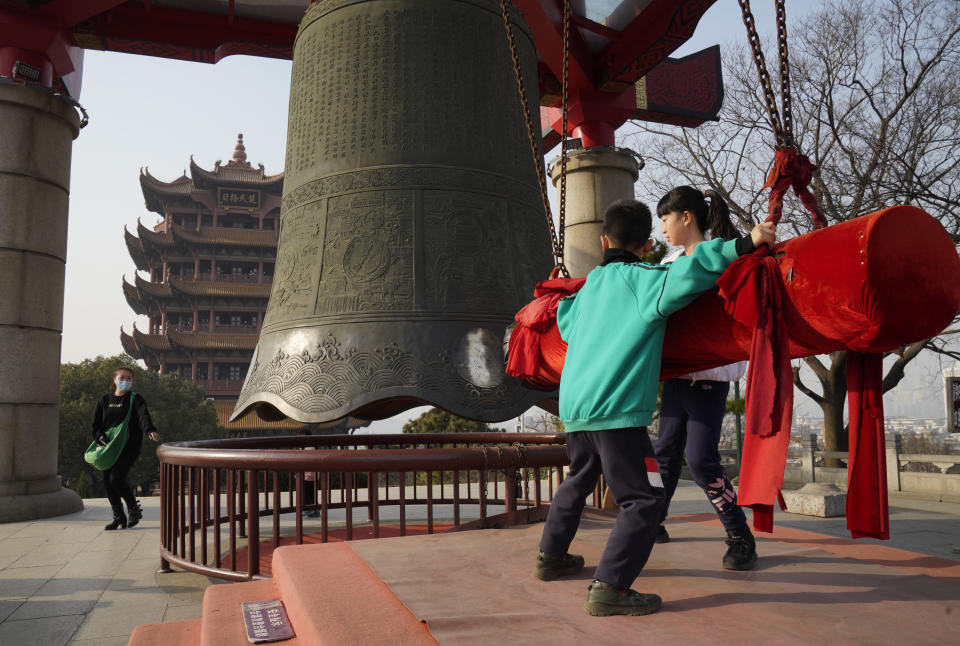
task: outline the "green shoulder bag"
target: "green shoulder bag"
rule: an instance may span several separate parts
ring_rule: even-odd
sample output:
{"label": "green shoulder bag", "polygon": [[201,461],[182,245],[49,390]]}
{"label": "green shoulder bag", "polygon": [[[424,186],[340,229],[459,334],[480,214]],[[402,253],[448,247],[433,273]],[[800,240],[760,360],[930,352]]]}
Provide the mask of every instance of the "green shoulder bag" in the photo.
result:
{"label": "green shoulder bag", "polygon": [[84,460],[98,470],[108,470],[115,464],[127,442],[129,434],[128,428],[132,412],[135,394],[131,391],[130,403],[126,417],[121,424],[107,429],[103,434],[106,440],[106,444],[102,444],[95,439],[85,451]]}

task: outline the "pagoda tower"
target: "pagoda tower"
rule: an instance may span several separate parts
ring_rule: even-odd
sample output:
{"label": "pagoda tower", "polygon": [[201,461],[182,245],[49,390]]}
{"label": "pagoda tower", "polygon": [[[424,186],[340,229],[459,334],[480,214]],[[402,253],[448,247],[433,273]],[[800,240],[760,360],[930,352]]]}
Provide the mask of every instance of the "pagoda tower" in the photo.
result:
{"label": "pagoda tower", "polygon": [[242,387],[261,328],[272,283],[276,257],[283,174],[267,175],[262,164],[254,168],[248,161],[241,133],[231,160],[224,164],[217,160],[212,171],[201,168],[190,158],[190,174],[165,183],[142,170],[139,178],[147,209],[161,217],[151,229],[138,222],[136,235],[124,229],[127,247],[138,271],[132,285],[124,277],[122,287],[128,303],[136,313],[149,317],[148,330],[138,330],[135,323],[131,335],[121,330],[121,341],[126,352],[161,374],[176,374],[197,384],[225,410],[232,407]]}

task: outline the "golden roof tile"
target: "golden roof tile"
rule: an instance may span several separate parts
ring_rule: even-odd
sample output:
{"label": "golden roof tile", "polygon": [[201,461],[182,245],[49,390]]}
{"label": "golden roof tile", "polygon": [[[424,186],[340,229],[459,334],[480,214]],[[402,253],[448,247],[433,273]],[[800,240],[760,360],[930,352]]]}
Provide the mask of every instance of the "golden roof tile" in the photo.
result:
{"label": "golden roof tile", "polygon": [[138,275],[136,275],[134,284],[140,293],[141,299],[144,294],[157,298],[165,299],[172,298],[174,295],[169,284],[165,283],[154,283],[143,279]]}
{"label": "golden roof tile", "polygon": [[146,227],[145,228],[139,220],[137,229],[141,244],[146,243],[156,246],[165,247],[169,248],[174,246],[174,240],[172,234],[154,231]]}
{"label": "golden roof tile", "polygon": [[145,334],[139,331],[134,324],[133,333],[133,338],[141,352],[144,348],[155,351],[170,351],[172,348],[169,338],[164,335]]}
{"label": "golden roof tile", "polygon": [[244,298],[269,298],[271,287],[271,283],[251,283],[204,281],[188,281],[170,277],[169,286],[172,291],[191,296],[220,296]]}
{"label": "golden roof tile", "polygon": [[164,182],[150,175],[148,170],[142,169],[140,175],[140,182],[145,201],[146,208],[163,216],[163,204],[164,198],[179,197],[190,197],[194,189],[194,183],[186,174],[170,182]]}
{"label": "golden roof tile", "polygon": [[274,230],[245,229],[237,228],[202,228],[198,231],[185,229],[179,225],[171,224],[171,233],[174,238],[193,244],[214,244],[228,246],[252,246],[273,248],[277,246],[277,236]]}
{"label": "golden roof tile", "polygon": [[213,170],[206,170],[197,165],[191,155],[190,164],[190,172],[195,186],[198,187],[227,185],[232,186],[251,186],[279,194],[282,190],[284,174],[267,175],[263,165],[259,164],[257,168],[253,168],[248,162],[238,163],[232,160],[225,165],[219,160],[215,162]]}
{"label": "golden roof tile", "polygon": [[166,336],[170,344],[186,349],[196,349],[245,350],[253,350],[256,346],[259,335],[254,333],[241,334],[184,333],[169,331]]}

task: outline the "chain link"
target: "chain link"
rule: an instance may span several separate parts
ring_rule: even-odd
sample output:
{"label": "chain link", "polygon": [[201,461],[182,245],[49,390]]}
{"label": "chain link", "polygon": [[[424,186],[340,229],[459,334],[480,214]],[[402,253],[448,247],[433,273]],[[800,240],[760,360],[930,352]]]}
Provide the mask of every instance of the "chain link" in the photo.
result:
{"label": "chain link", "polygon": [[569,59],[570,43],[571,9],[570,0],[564,0],[563,33],[562,114],[561,147],[561,171],[559,197],[559,207],[558,222],[559,226],[558,239],[560,254],[557,265],[565,276],[569,276],[562,257],[565,244],[565,224],[568,134],[569,79]]}
{"label": "chain link", "polygon": [[781,89],[781,102],[783,134],[786,146],[794,146],[793,122],[792,113],[792,103],[790,89],[789,60],[787,40],[787,32],[785,6],[785,0],[775,0],[776,10],[777,35]]}
{"label": "chain link", "polygon": [[[738,0],[757,69],[770,123],[779,146],[783,147],[788,145],[786,134],[782,125],[765,60],[762,50],[759,36],[756,30],[755,21],[750,7],[749,0]],[[778,40],[783,44],[780,50],[781,56],[780,62],[782,75],[783,68],[787,63],[784,55],[786,51],[785,38],[781,38],[778,30]],[[777,0],[778,20],[778,29],[782,6],[782,0]],[[789,96],[789,81],[787,87],[787,96]],[[783,33],[785,36],[785,24]]]}
{"label": "chain link", "polygon": [[[546,172],[542,153],[537,143],[538,139],[532,118],[517,47],[509,12],[508,4],[513,4],[508,0],[500,0],[500,5],[511,56],[514,68],[516,80],[531,151],[534,159],[541,196],[550,236],[555,265],[565,277],[570,277],[563,261],[564,241],[563,227],[564,223],[566,160],[563,158],[561,189],[560,233],[557,232],[549,202],[546,180]],[[565,146],[565,134],[567,115],[566,92],[566,81],[564,79],[562,116],[564,124],[562,146]],[[569,0],[565,0],[566,5],[565,9],[569,12]],[[565,51],[565,71],[567,61]]]}

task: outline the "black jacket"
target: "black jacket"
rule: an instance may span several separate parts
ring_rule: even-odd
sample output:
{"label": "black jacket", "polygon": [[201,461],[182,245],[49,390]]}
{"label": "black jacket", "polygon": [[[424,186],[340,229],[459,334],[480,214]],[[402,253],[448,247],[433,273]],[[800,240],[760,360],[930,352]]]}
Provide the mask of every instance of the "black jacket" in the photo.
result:
{"label": "black jacket", "polygon": [[[92,424],[92,433],[94,440],[109,428],[121,424],[126,417],[130,403],[131,392],[127,392],[120,396],[108,393],[99,400]],[[128,429],[129,433],[127,447],[138,452],[142,443],[143,435],[156,430],[148,411],[146,403],[142,396],[137,394],[134,401],[133,408]]]}

